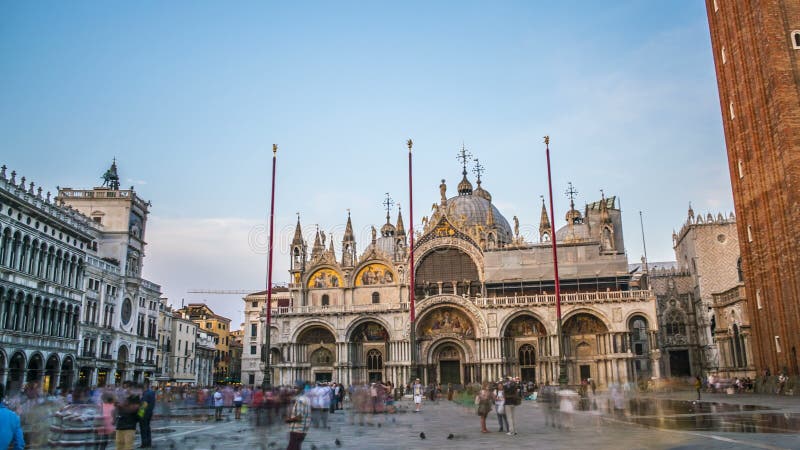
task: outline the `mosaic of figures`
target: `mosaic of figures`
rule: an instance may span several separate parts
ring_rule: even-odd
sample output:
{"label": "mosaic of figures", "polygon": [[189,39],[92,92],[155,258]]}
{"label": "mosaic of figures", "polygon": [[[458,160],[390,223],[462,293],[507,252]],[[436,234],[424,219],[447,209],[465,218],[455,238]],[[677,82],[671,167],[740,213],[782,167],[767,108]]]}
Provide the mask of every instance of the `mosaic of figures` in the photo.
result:
{"label": "mosaic of figures", "polygon": [[342,280],[338,273],[331,269],[319,269],[309,279],[308,284],[308,288],[334,288],[342,285]]}
{"label": "mosaic of figures", "polygon": [[515,319],[509,324],[505,332],[505,337],[516,337],[543,336],[547,334],[543,325],[539,320],[529,316],[523,316]]}
{"label": "mosaic of figures", "polygon": [[564,330],[567,335],[572,335],[593,334],[604,333],[608,331],[604,323],[596,317],[590,314],[582,313],[568,319],[564,325]]}
{"label": "mosaic of figures", "polygon": [[464,313],[457,309],[445,307],[436,310],[427,316],[421,326],[421,337],[434,337],[441,334],[460,334],[466,337],[474,337],[474,330],[471,322]]}
{"label": "mosaic of figures", "polygon": [[301,344],[310,344],[333,343],[335,342],[335,336],[328,330],[321,327],[313,327],[303,332],[298,338],[297,342]]}
{"label": "mosaic of figures", "polygon": [[363,286],[383,284],[390,284],[394,282],[394,275],[388,267],[382,264],[369,264],[360,270],[355,280],[355,286]]}
{"label": "mosaic of figures", "polygon": [[352,341],[357,342],[385,342],[389,340],[389,335],[386,329],[378,323],[368,322],[360,325],[355,329],[352,335]]}

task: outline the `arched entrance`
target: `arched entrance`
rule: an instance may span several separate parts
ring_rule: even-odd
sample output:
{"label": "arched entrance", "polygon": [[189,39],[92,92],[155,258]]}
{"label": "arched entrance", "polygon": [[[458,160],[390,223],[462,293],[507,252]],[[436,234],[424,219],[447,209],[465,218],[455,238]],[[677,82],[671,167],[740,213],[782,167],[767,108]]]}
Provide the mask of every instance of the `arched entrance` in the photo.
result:
{"label": "arched entrance", "polygon": [[42,386],[43,392],[51,393],[54,392],[59,382],[59,375],[60,363],[57,354],[51,354],[48,358],[46,363],[44,376],[42,382]]}
{"label": "arched entrance", "polygon": [[547,354],[540,351],[547,348],[547,333],[545,327],[539,319],[530,314],[523,314],[514,318],[507,324],[503,333],[503,357],[506,362],[505,373],[512,374],[520,377],[523,382],[537,382],[537,365],[538,361],[537,354]]}
{"label": "arched entrance", "polygon": [[23,385],[26,365],[26,359],[24,353],[20,352],[15,352],[9,362],[9,369],[8,378],[6,386],[6,394],[8,395],[13,392],[19,392]]}
{"label": "arched entrance", "polygon": [[61,366],[60,380],[59,387],[62,391],[68,390],[69,388],[73,386],[74,366],[73,359],[68,356],[64,360]]}
{"label": "arched entrance", "polygon": [[588,313],[579,313],[566,320],[563,326],[563,331],[566,343],[565,347],[568,366],[569,383],[577,384],[586,379],[596,377],[598,373],[597,357],[600,355],[598,350],[602,336],[608,332],[606,325],[597,317]]}
{"label": "arched entrance", "polygon": [[444,305],[425,312],[419,321],[417,334],[422,354],[427,355],[427,382],[463,384],[469,383],[477,379],[480,368],[472,359],[472,355],[476,353],[475,332],[475,324],[470,314],[463,310],[449,305]]}
{"label": "arched entrance", "polygon": [[115,374],[115,385],[120,386],[122,382],[126,380],[126,372],[128,367],[129,352],[127,346],[121,345],[118,351],[117,364],[117,368]]}
{"label": "arched entrance", "polygon": [[352,378],[357,381],[364,380],[371,382],[381,382],[387,378],[384,369],[384,362],[388,360],[387,343],[389,339],[388,331],[382,324],[374,320],[369,320],[357,325],[350,334],[349,352],[352,371]]}
{"label": "arched entrance", "polygon": [[299,362],[308,362],[310,366],[310,373],[302,374],[306,379],[316,381],[332,381],[336,360],[336,355],[335,336],[330,330],[322,326],[311,326],[300,333],[297,339],[297,344],[299,348],[299,354],[305,359]]}
{"label": "arched entrance", "polygon": [[27,370],[27,375],[26,382],[32,383],[35,382],[40,382],[43,374],[43,370],[44,364],[41,354],[35,353],[31,358],[28,363]]}
{"label": "arched entrance", "polygon": [[633,372],[635,381],[649,379],[651,371],[649,356],[650,350],[648,324],[646,319],[640,315],[636,315],[631,318],[628,323],[628,328],[630,332],[631,350],[634,356],[633,363]]}
{"label": "arched entrance", "polygon": [[462,362],[464,358],[460,348],[456,345],[448,342],[441,345],[434,351],[434,360],[438,361],[437,374],[436,378],[442,385],[451,384],[462,384],[463,380],[462,373]]}

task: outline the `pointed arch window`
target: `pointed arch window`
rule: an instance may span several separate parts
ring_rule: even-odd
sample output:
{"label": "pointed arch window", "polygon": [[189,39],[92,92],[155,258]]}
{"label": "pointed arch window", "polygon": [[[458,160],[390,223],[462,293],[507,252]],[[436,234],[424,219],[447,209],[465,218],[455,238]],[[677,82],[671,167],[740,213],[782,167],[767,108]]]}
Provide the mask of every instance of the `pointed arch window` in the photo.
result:
{"label": "pointed arch window", "polygon": [[685,323],[683,314],[677,311],[671,311],[667,316],[665,322],[665,327],[667,335],[685,335]]}
{"label": "pointed arch window", "polygon": [[376,349],[371,349],[367,354],[367,367],[369,371],[375,371],[383,369],[383,364],[382,353]]}
{"label": "pointed arch window", "polygon": [[519,348],[519,362],[520,366],[534,366],[536,361],[536,351],[533,345],[529,344],[525,344]]}

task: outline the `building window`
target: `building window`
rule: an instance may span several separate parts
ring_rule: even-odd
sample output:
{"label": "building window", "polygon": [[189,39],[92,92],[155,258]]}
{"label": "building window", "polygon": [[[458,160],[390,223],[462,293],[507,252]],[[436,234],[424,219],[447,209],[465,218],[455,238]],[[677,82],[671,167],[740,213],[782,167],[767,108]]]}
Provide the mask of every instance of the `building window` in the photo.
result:
{"label": "building window", "polygon": [[719,8],[718,5],[718,0],[713,0],[713,3],[714,11],[717,12]]}
{"label": "building window", "polygon": [[792,32],[792,40],[793,48],[796,49],[800,49],[800,30],[796,30]]}
{"label": "building window", "polygon": [[748,224],[747,228],[747,232],[748,242],[753,242],[752,226]]}
{"label": "building window", "polygon": [[774,337],[775,341],[776,351],[777,353],[781,353],[782,352],[781,341],[780,336],[776,336]]}
{"label": "building window", "polygon": [[737,265],[738,281],[743,282],[744,280],[742,266],[742,261],[740,256],[737,260]]}
{"label": "building window", "polygon": [[368,352],[367,359],[367,365],[369,371],[374,371],[383,370],[383,365],[382,354],[378,349],[373,349]]}
{"label": "building window", "polygon": [[257,353],[257,346],[255,345],[251,345],[250,348],[250,354],[252,355],[256,355]]}
{"label": "building window", "polygon": [[372,295],[372,302],[373,304],[377,304],[380,303],[380,294],[377,292],[373,292]]}
{"label": "building window", "polygon": [[730,118],[733,119],[735,118],[735,115],[734,108],[732,100],[730,103],[729,101]]}
{"label": "building window", "polygon": [[324,306],[329,306],[329,295],[325,294],[323,294],[321,300],[321,305]]}
{"label": "building window", "polygon": [[758,309],[762,309],[763,308],[761,299],[760,290],[758,287],[756,290],[756,295],[757,307]]}
{"label": "building window", "polygon": [[258,306],[258,302],[256,301],[252,301],[251,303],[251,307],[253,308],[257,308]]}
{"label": "building window", "polygon": [[739,159],[737,164],[738,168],[738,172],[739,176],[740,179],[744,177],[743,168],[743,161],[740,159]]}
{"label": "building window", "polygon": [[724,45],[721,49],[721,55],[723,64],[725,64],[727,61],[726,54],[726,50]]}
{"label": "building window", "polygon": [[252,373],[248,375],[248,384],[250,385],[254,385],[255,383],[255,374],[252,374]]}
{"label": "building window", "polygon": [[257,324],[255,323],[251,323],[251,327],[250,332],[251,337],[256,337],[257,335]]}

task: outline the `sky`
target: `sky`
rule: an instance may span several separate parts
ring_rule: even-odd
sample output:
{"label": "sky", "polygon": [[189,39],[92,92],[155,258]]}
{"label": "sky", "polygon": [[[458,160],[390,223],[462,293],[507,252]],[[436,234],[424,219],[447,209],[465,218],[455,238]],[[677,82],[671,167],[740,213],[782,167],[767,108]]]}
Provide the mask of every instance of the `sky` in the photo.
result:
{"label": "sky", "polygon": [[543,136],[549,134],[557,226],[562,226],[570,203],[563,192],[574,183],[578,208],[605,195],[618,197],[622,211],[626,253],[633,264],[644,254],[639,215],[641,210],[649,261],[674,261],[671,234],[685,222],[689,202],[698,214],[734,211],[705,6],[698,1],[651,2],[639,1],[490,2],[216,2],[190,1],[84,2],[0,2],[0,162],[46,188],[98,186],[113,157],[117,159],[122,184],[152,203],[146,234],[145,277],[159,284],[173,305],[204,301],[238,327],[243,311],[241,295],[193,294],[188,290],[265,289],[272,144],[279,144],[276,180],[274,282],[288,282],[288,250],[298,213],[310,245],[317,226],[333,237],[338,255],[348,208],[356,230],[359,253],[370,243],[370,226],[384,223],[383,201],[387,192],[401,207],[408,227],[407,138],[414,140],[414,221],[417,227],[439,197],[439,180],[445,179],[451,196],[462,174],[456,155],[463,145],[486,168],[482,182],[509,223],[515,215],[528,242],[537,240],[541,195],[547,195],[547,172]]}

